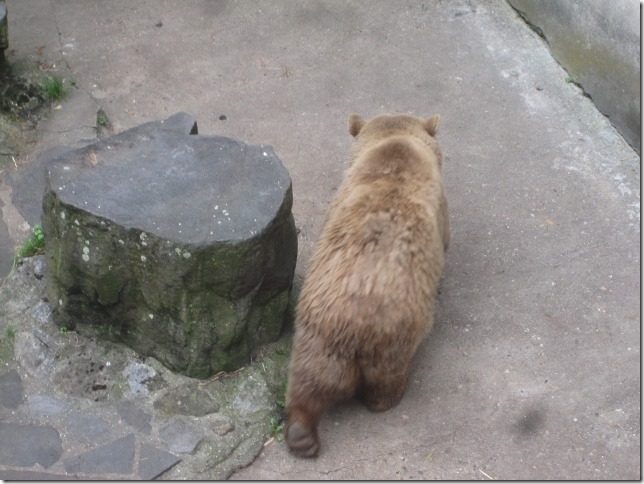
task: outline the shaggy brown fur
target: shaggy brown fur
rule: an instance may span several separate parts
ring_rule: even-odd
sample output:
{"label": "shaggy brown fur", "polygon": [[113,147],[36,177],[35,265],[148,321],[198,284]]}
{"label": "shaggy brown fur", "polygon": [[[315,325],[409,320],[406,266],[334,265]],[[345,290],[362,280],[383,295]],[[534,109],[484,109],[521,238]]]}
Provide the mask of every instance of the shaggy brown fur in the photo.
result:
{"label": "shaggy brown fur", "polygon": [[323,413],[333,402],[357,395],[371,411],[384,411],[396,405],[402,397],[406,386],[411,361],[419,343],[432,326],[433,303],[449,242],[449,226],[446,201],[441,180],[442,155],[434,138],[439,122],[438,114],[426,120],[404,115],[384,115],[365,122],[360,116],[354,114],[349,117],[349,132],[356,138],[351,151],[352,164],[329,210],[325,224],[311,261],[296,311],[294,345],[290,363],[286,407],[287,414],[286,441],[295,454],[308,457],[315,456],[319,448],[317,427]]}

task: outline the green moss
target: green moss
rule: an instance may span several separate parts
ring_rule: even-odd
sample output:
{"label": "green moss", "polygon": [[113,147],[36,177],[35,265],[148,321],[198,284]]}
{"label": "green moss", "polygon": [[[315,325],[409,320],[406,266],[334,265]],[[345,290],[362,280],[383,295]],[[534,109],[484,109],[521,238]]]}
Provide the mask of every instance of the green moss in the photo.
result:
{"label": "green moss", "polygon": [[119,270],[113,269],[106,272],[98,276],[96,282],[96,290],[98,297],[98,302],[103,305],[110,305],[118,302],[120,292],[125,284],[125,277]]}
{"label": "green moss", "polygon": [[210,287],[217,293],[222,296],[227,298],[234,299],[236,289],[231,283],[238,280],[241,273],[246,262],[246,254],[248,250],[247,244],[241,244],[237,245],[229,244],[223,244],[217,247],[211,256],[207,258],[203,264],[198,268],[199,273],[195,277],[191,277],[191,283],[199,287]]}
{"label": "green moss", "polygon": [[278,286],[256,292],[262,281],[267,256],[263,246],[256,240],[240,244],[225,243],[214,246],[185,246],[167,242],[150,233],[125,229],[64,204],[50,191],[45,198],[43,224],[52,235],[46,250],[48,273],[57,284],[48,284],[49,298],[55,304],[60,298],[65,301],[58,312],[58,326],[72,321],[82,321],[84,333],[124,343],[143,355],[153,356],[170,369],[196,378],[206,378],[221,370],[232,371],[248,364],[251,353],[257,345],[277,338],[281,331],[284,312],[288,304],[288,290],[281,293]]}
{"label": "green moss", "polygon": [[261,315],[260,325],[258,329],[258,340],[259,344],[274,341],[279,337],[283,326],[285,312],[289,302],[289,291],[284,291],[262,306],[260,313]]}
{"label": "green moss", "polygon": [[217,346],[223,349],[228,348],[239,338],[238,329],[239,322],[237,313],[231,302],[222,298],[213,298],[212,305],[213,311],[206,320],[215,327],[215,332],[217,336]]}
{"label": "green moss", "polygon": [[275,400],[276,406],[283,408],[285,401],[285,395],[287,386],[288,368],[289,359],[292,345],[292,335],[288,334],[283,336],[275,342],[265,345],[262,349],[263,357],[259,358],[256,364],[262,371],[269,389],[274,396]]}

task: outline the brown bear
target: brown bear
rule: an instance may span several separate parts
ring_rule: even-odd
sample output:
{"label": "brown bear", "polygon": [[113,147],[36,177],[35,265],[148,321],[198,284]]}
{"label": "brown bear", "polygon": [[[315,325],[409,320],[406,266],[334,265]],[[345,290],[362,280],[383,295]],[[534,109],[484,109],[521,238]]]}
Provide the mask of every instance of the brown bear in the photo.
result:
{"label": "brown bear", "polygon": [[319,449],[317,427],[324,412],[333,402],[358,396],[371,411],[384,411],[396,405],[401,399],[406,387],[411,361],[420,342],[432,326],[433,304],[450,238],[447,203],[441,178],[442,154],[434,137],[441,117],[435,115],[425,120],[407,115],[384,115],[365,121],[357,114],[349,116],[349,133],[355,137],[351,150],[351,165],[328,212],[323,229],[314,251],[296,309],[295,332],[289,372],[286,400],[287,423],[285,432],[287,445],[297,456],[314,457]]}

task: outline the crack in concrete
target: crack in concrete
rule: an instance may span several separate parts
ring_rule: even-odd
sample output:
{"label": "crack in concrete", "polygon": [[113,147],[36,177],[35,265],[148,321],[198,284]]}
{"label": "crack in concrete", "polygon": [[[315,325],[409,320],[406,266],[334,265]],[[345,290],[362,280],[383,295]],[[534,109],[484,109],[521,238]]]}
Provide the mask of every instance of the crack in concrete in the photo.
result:
{"label": "crack in concrete", "polygon": [[[58,41],[59,45],[59,52],[64,63],[69,72],[73,72],[71,65],[65,55],[63,51],[64,47],[62,31],[61,31],[56,10],[55,2],[52,0],[50,0],[50,4],[52,9],[53,15],[52,15],[57,34]],[[100,108],[102,106],[86,87],[81,90],[86,93],[96,106]],[[49,133],[67,133],[72,131],[52,131]],[[90,128],[96,129],[95,125]]]}
{"label": "crack in concrete", "polygon": [[63,61],[70,72],[72,71],[71,67],[64,55],[63,50],[62,34],[60,28],[57,16],[55,2],[52,0],[50,0],[50,3],[53,14],[52,16],[56,30],[58,39],[59,47],[59,52]]}

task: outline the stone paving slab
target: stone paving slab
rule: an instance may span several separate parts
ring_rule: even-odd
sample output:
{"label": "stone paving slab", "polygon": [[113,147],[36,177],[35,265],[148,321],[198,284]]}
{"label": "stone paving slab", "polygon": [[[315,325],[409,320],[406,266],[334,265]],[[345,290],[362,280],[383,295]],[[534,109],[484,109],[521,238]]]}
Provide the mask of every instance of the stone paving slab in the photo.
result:
{"label": "stone paving slab", "polygon": [[[66,474],[51,474],[15,469],[20,467],[29,468],[35,465],[48,469],[61,459],[63,452],[61,433],[51,425],[0,423],[0,479],[13,479],[56,480],[67,476],[132,475],[134,471],[134,460],[136,456],[135,435],[131,433],[87,451],[63,458],[63,468]],[[94,443],[111,437],[110,425],[102,418],[72,411],[60,426],[67,442]],[[141,444],[139,460],[139,476],[144,479],[152,479],[180,461],[180,457],[148,444]],[[36,394],[27,396],[27,403],[32,421],[37,422],[61,415],[72,408],[72,404],[48,395]],[[128,423],[132,423],[143,433],[150,433],[150,415],[137,408],[132,402],[122,401],[117,405],[119,414]],[[0,394],[22,396],[22,379],[15,369],[0,376]],[[4,408],[15,409],[22,401],[17,398],[10,400],[5,398],[0,402]]]}
{"label": "stone paving slab", "polygon": [[[45,269],[42,255],[23,260],[0,294],[0,479],[60,480],[65,479],[101,480],[170,478],[168,473],[226,477],[238,466],[249,463],[269,437],[271,417],[279,417],[276,405],[279,390],[284,386],[287,339],[275,344],[276,353],[266,349],[267,355],[234,376],[220,375],[217,379],[201,381],[172,373],[152,358],[143,358],[124,346],[92,340],[74,332],[60,332],[49,317],[37,316],[45,293],[44,278],[35,276]],[[18,292],[17,287],[31,289]]]}
{"label": "stone paving slab", "polygon": [[54,427],[47,425],[22,425],[11,423],[0,423],[0,458],[0,465],[10,465],[20,467],[30,467],[37,463],[45,468],[49,468],[60,459],[63,453],[62,442],[59,432]]}
{"label": "stone paving slab", "polygon": [[86,477],[67,474],[55,474],[43,472],[7,469],[1,470],[0,479],[8,481],[45,481],[52,480],[56,481],[71,480],[87,480]]}
{"label": "stone paving slab", "polygon": [[130,434],[109,444],[104,445],[87,452],[73,456],[64,460],[64,468],[66,472],[71,473],[98,474],[123,474],[127,475],[132,474],[133,470],[135,451],[135,439],[134,434]]}
{"label": "stone paving slab", "polygon": [[0,376],[0,405],[6,408],[13,409],[17,408],[24,401],[24,390],[20,376],[16,370],[12,370]]}
{"label": "stone paving slab", "polygon": [[67,431],[72,437],[80,442],[93,442],[102,436],[109,435],[110,431],[110,426],[104,419],[92,415],[88,415],[80,413],[73,413],[69,415],[66,424]]}
{"label": "stone paving slab", "polygon": [[138,476],[144,480],[151,480],[156,478],[164,471],[170,468],[182,460],[174,454],[158,449],[147,444],[141,444],[140,451],[140,456]]}

